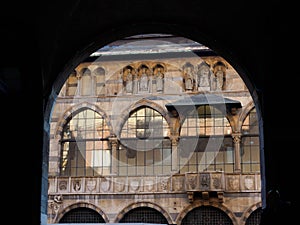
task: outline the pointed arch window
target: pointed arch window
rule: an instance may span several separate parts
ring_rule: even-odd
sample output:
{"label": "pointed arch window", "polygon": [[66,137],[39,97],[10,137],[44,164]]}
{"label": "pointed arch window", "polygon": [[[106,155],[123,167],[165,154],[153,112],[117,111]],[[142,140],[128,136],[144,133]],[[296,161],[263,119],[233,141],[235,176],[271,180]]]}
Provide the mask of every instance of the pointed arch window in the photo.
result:
{"label": "pointed arch window", "polygon": [[63,129],[61,141],[61,150],[60,173],[63,176],[86,176],[105,175],[110,174],[111,166],[111,150],[109,145],[108,138],[110,133],[108,127],[104,118],[96,112],[90,109],[85,108],[73,115]]}

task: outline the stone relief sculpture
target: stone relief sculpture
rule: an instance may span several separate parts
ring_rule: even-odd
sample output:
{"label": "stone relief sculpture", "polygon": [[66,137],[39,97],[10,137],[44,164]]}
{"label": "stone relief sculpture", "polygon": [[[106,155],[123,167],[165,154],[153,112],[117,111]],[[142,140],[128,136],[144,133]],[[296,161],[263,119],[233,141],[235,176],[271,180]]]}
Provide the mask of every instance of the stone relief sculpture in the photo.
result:
{"label": "stone relief sculpture", "polygon": [[114,185],[116,193],[117,192],[121,192],[125,191],[125,186],[126,180],[123,178],[116,178],[114,181]]}
{"label": "stone relief sculpture", "polygon": [[154,180],[149,178],[145,180],[144,181],[144,191],[149,192],[155,191],[154,190]]}
{"label": "stone relief sculpture", "polygon": [[68,182],[65,180],[61,180],[60,179],[59,184],[58,186],[60,191],[67,191],[67,186]]}
{"label": "stone relief sculpture", "polygon": [[100,185],[101,191],[106,192],[108,192],[110,189],[111,185],[111,181],[109,179],[105,178],[101,178],[101,182]]}
{"label": "stone relief sculpture", "polygon": [[187,190],[192,190],[197,188],[197,176],[198,178],[197,174],[187,174],[187,180],[186,178],[187,185],[186,183],[187,187]]}
{"label": "stone relief sculpture", "polygon": [[212,174],[212,182],[213,188],[218,189],[222,188],[221,177],[219,174]]}
{"label": "stone relief sculpture", "polygon": [[81,180],[74,180],[73,183],[73,189],[76,193],[77,192],[81,190]]}
{"label": "stone relief sculpture", "polygon": [[210,175],[208,174],[203,173],[205,174],[200,174],[200,189],[203,190],[208,190],[210,187]]}
{"label": "stone relief sculpture", "polygon": [[162,177],[160,179],[159,177],[158,187],[158,191],[167,191],[169,188],[169,182],[168,178]]}
{"label": "stone relief sculpture", "polygon": [[55,195],[53,199],[48,202],[48,206],[50,210],[51,208],[53,215],[54,213],[54,218],[52,220],[53,222],[56,221],[57,217],[58,217],[58,213],[60,209],[62,206],[63,200],[63,196],[61,195]]}
{"label": "stone relief sculpture", "polygon": [[85,189],[91,192],[94,191],[95,191],[97,183],[98,182],[94,179],[90,178],[86,180],[86,188]]}
{"label": "stone relief sculpture", "polygon": [[172,180],[173,187],[173,191],[180,191],[184,190],[184,177],[173,177],[173,182]]}
{"label": "stone relief sculpture", "polygon": [[130,191],[136,192],[137,191],[140,189],[140,183],[141,183],[140,179],[131,179],[129,183],[130,185]]}
{"label": "stone relief sculpture", "polygon": [[252,176],[246,176],[244,179],[244,188],[247,190],[253,190],[255,188],[254,185],[254,177]]}
{"label": "stone relief sculpture", "polygon": [[234,176],[228,176],[227,179],[227,189],[231,191],[238,191],[239,189],[239,181],[238,177]]}

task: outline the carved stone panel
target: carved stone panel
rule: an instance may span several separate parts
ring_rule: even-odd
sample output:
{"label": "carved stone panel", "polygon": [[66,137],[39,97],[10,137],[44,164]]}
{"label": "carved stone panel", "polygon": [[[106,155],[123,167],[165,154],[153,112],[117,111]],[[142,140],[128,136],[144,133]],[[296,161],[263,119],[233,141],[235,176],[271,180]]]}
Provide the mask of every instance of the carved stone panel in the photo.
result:
{"label": "carved stone panel", "polygon": [[98,183],[96,178],[86,178],[85,183],[85,191],[88,192],[92,193],[97,192]]}
{"label": "carved stone panel", "polygon": [[185,177],[181,175],[176,175],[172,176],[172,191],[185,191]]}
{"label": "carved stone panel", "polygon": [[211,189],[212,191],[216,191],[223,190],[225,185],[224,184],[224,174],[222,173],[212,173],[211,176]]}
{"label": "carved stone panel", "polygon": [[126,182],[126,178],[122,177],[117,177],[115,178],[114,179],[114,183],[113,181],[114,188],[114,192],[118,193],[119,192],[125,192],[126,190],[126,186],[127,186]]}
{"label": "carved stone panel", "polygon": [[155,192],[156,190],[156,183],[155,178],[151,177],[145,177],[143,180],[144,185],[143,186],[143,191],[146,192]]}
{"label": "carved stone panel", "polygon": [[227,175],[226,178],[226,191],[233,192],[239,191],[240,189],[240,175],[236,174],[231,174],[233,175]]}
{"label": "carved stone panel", "polygon": [[128,178],[128,186],[129,184],[128,191],[131,192],[140,192],[142,189],[142,178],[138,177],[134,177],[136,178]]}
{"label": "carved stone panel", "polygon": [[58,192],[62,193],[66,193],[69,192],[69,183],[68,181],[70,180],[66,179],[62,179],[58,180]]}
{"label": "carved stone panel", "polygon": [[243,175],[241,178],[241,187],[243,191],[252,191],[256,189],[255,180],[255,175],[254,175],[248,174],[250,175]]}
{"label": "carved stone panel", "polygon": [[100,181],[100,192],[105,193],[110,192],[111,188],[111,179],[107,178],[103,177],[105,178],[101,178]]}
{"label": "carved stone panel", "polygon": [[74,178],[76,179],[72,179],[71,186],[71,192],[73,192],[82,193],[84,188],[83,187],[83,183],[82,179],[78,178]]}
{"label": "carved stone panel", "polygon": [[199,176],[199,187],[201,191],[209,190],[210,188],[210,174],[208,173],[200,173]]}
{"label": "carved stone panel", "polygon": [[186,173],[186,190],[188,191],[199,190],[198,179],[198,173]]}
{"label": "carved stone panel", "polygon": [[166,192],[170,190],[170,179],[169,177],[165,177],[161,176],[163,177],[158,177],[157,190],[160,192]]}

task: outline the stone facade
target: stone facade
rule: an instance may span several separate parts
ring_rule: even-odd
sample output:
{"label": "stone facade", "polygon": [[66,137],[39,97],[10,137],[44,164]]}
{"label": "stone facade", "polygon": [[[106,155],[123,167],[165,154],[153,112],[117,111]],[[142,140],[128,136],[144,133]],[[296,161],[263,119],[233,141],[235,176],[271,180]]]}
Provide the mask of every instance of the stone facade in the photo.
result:
{"label": "stone facade", "polygon": [[[79,207],[84,206],[95,210],[100,213],[107,223],[116,223],[131,209],[142,206],[147,206],[154,208],[163,213],[170,224],[181,224],[181,220],[192,208],[209,205],[224,210],[232,220],[233,224],[243,224],[252,211],[261,207],[260,184],[260,174],[225,174],[221,172],[204,172],[202,173],[190,173],[170,176],[140,177],[73,177],[66,178],[50,177],[49,182],[49,223],[54,223],[60,220],[64,214],[75,207]],[[204,175],[209,177],[205,184],[201,181]],[[194,184],[191,180],[195,180]]]}
{"label": "stone facade", "polygon": [[[83,62],[77,66],[62,88],[53,110],[51,124],[49,164],[48,215],[48,223],[58,223],[65,214],[75,208],[84,207],[92,209],[99,213],[106,223],[118,223],[124,215],[132,209],[145,206],[155,209],[162,213],[169,224],[182,224],[182,220],[191,210],[200,206],[213,206],[226,213],[234,225],[244,225],[252,212],[261,207],[261,194],[260,171],[242,172],[240,164],[240,145],[243,121],[254,106],[251,96],[241,78],[231,65],[221,57],[212,55],[199,57],[194,54],[188,57],[176,57],[169,53],[168,56],[158,59],[156,55],[136,60],[123,60],[103,57],[98,60]],[[101,114],[107,122],[109,129],[110,143],[118,145],[122,125],[129,118],[124,115],[141,106],[149,106],[155,109],[164,116],[169,124],[180,124],[173,121],[172,116],[164,106],[181,96],[189,97],[195,94],[216,94],[240,102],[242,107],[226,109],[226,117],[231,125],[228,134],[232,136],[235,152],[233,171],[190,171],[179,173],[176,164],[170,174],[156,174],[139,176],[127,174],[123,176],[118,173],[118,168],[113,167],[110,174],[101,174],[97,176],[60,176],[61,139],[64,126],[69,120],[73,113],[82,108],[89,108]],[[180,135],[178,125],[167,134],[172,141],[172,151],[176,152]],[[177,155],[174,155],[172,160],[176,163]]]}

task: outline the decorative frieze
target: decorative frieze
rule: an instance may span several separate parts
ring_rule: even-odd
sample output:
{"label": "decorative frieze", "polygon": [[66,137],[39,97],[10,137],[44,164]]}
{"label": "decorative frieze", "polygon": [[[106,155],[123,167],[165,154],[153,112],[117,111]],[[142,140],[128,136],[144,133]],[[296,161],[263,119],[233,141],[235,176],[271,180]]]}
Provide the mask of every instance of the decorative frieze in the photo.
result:
{"label": "decorative frieze", "polygon": [[48,190],[49,194],[55,195],[56,193],[69,194],[109,194],[116,193],[120,194],[155,193],[165,193],[180,192],[184,193],[191,192],[232,192],[260,192],[260,173],[248,173],[244,174],[236,173],[210,172],[189,172],[184,174],[176,174],[168,176],[167,175],[153,176],[146,176],[142,177],[138,176],[116,176],[94,177],[80,177],[58,178],[57,177],[49,178],[49,186]]}

